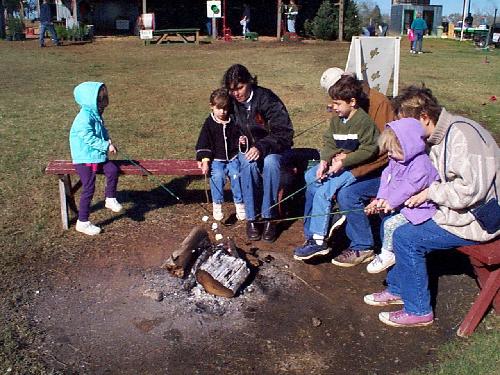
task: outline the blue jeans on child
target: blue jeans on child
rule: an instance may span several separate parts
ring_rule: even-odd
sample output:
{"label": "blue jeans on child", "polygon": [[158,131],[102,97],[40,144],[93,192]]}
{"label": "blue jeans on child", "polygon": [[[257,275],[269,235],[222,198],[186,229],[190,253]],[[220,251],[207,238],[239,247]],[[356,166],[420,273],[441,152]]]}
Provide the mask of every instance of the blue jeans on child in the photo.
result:
{"label": "blue jeans on child", "polygon": [[42,23],[40,24],[39,37],[39,42],[40,46],[44,46],[44,42],[45,32],[47,31],[49,32],[51,37],[54,44],[58,45],[59,43],[58,37],[53,24],[51,23]]}
{"label": "blue jeans on child", "polygon": [[228,161],[222,161],[214,160],[211,164],[211,175],[210,182],[211,194],[213,203],[224,203],[224,188],[226,181],[226,176],[228,176],[230,180],[230,185],[233,196],[234,203],[243,203],[243,198],[240,183],[240,163],[238,157],[236,157],[232,160]]}
{"label": "blue jeans on child", "polygon": [[426,255],[431,252],[441,250],[446,250],[462,246],[474,244],[478,242],[463,239],[441,228],[432,219],[418,225],[406,224],[400,227],[394,232],[393,241],[393,247],[396,258],[396,263],[389,271],[386,278],[389,292],[402,298],[404,302],[404,308],[406,312],[418,315],[425,315],[432,312],[430,300],[430,293],[428,287],[428,276],[426,262]]}
{"label": "blue jeans on child", "polygon": [[353,183],[357,180],[348,170],[335,175],[327,177],[320,181],[315,181],[318,165],[306,171],[305,180],[307,187],[305,195],[305,201],[304,216],[312,216],[304,219],[304,236],[309,239],[315,234],[326,236],[330,220],[330,215],[333,197],[340,189]]}
{"label": "blue jeans on child", "polygon": [[255,220],[260,208],[261,217],[267,219],[275,217],[276,207],[270,208],[277,203],[280,180],[281,154],[270,154],[255,161],[248,161],[243,153],[239,154],[240,165],[241,187],[244,201],[247,221]]}
{"label": "blue jeans on child", "polygon": [[349,211],[345,213],[346,219],[346,223],[345,232],[350,241],[349,248],[360,251],[373,249],[374,243],[374,239],[369,220],[363,209],[372,197],[376,197],[380,183],[380,177],[364,177],[359,179],[351,185],[341,188],[337,194],[337,202],[341,211]]}
{"label": "blue jeans on child", "polygon": [[[95,190],[95,184],[97,171],[93,171],[92,167],[84,164],[74,164],[75,168],[79,176],[82,183],[82,191],[80,201],[78,216],[78,220],[85,222],[89,220],[90,206]],[[108,161],[99,164],[98,168],[102,168],[106,178],[105,197],[108,198],[116,198],[116,191],[118,180],[119,169],[113,162],[108,160]]]}

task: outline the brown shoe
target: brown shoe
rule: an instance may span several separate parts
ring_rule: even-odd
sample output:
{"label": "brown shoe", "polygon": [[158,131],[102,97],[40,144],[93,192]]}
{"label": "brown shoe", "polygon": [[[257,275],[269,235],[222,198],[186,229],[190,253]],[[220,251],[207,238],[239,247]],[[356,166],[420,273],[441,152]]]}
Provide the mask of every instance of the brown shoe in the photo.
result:
{"label": "brown shoe", "polygon": [[252,221],[248,221],[246,225],[246,230],[247,238],[252,241],[256,241],[260,240],[261,236],[261,232],[258,224]]}
{"label": "brown shoe", "polygon": [[264,241],[272,243],[276,240],[277,232],[277,230],[276,223],[271,220],[269,220],[264,224],[264,228],[262,238]]}
{"label": "brown shoe", "polygon": [[369,249],[365,250],[354,250],[349,248],[342,251],[339,255],[332,259],[332,263],[338,266],[345,267],[351,267],[359,264],[364,263],[371,261],[374,257],[374,251]]}

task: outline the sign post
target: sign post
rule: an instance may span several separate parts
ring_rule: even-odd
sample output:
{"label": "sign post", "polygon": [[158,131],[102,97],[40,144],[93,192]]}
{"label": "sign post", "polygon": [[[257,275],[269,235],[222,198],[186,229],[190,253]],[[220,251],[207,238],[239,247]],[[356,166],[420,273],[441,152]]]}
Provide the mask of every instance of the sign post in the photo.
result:
{"label": "sign post", "polygon": [[207,1],[207,18],[211,18],[212,20],[212,38],[215,39],[217,38],[217,18],[222,18],[222,12],[221,1],[219,0],[210,0],[212,1]]}

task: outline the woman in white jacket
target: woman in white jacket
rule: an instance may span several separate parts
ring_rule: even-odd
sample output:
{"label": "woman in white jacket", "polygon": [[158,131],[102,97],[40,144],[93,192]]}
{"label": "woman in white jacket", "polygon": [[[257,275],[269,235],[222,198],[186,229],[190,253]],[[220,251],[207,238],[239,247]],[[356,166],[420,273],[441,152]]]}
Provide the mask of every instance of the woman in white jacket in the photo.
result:
{"label": "woman in white jacket", "polygon": [[427,201],[436,203],[438,209],[433,218],[419,225],[406,224],[396,230],[393,239],[393,246],[396,257],[396,264],[388,273],[386,281],[388,286],[384,291],[368,295],[363,298],[368,305],[385,306],[393,304],[404,304],[404,309],[397,311],[379,313],[379,319],[386,324],[397,327],[422,326],[433,324],[433,314],[428,287],[428,277],[425,258],[428,253],[438,250],[444,250],[491,240],[500,235],[498,221],[500,217],[499,213],[493,214],[494,224],[492,229],[485,230],[471,211],[492,199],[496,200],[489,212],[499,210],[497,186],[500,186],[500,151],[492,135],[477,123],[466,118],[450,114],[438,104],[430,89],[412,86],[405,89],[393,102],[395,113],[399,118],[410,117],[418,119],[423,127],[427,144],[430,148],[430,157],[439,174],[440,179],[406,201],[405,206],[414,207]]}

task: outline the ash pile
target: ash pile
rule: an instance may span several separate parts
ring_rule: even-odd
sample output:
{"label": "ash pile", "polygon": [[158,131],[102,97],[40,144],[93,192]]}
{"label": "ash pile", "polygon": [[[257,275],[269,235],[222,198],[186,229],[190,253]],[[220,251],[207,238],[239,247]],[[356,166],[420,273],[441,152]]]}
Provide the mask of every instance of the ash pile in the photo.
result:
{"label": "ash pile", "polygon": [[228,237],[221,243],[213,244],[207,231],[199,227],[195,227],[182,243],[179,249],[175,250],[165,262],[162,267],[175,276],[183,279],[183,290],[190,291],[201,285],[206,292],[215,296],[230,298],[237,296],[239,292],[247,283],[250,277],[254,275],[259,263],[258,259],[238,249],[233,239]]}

